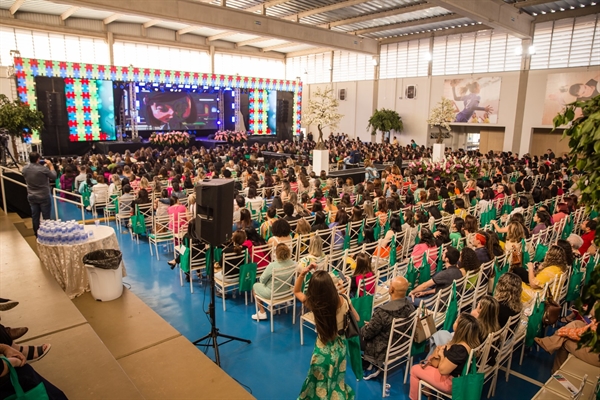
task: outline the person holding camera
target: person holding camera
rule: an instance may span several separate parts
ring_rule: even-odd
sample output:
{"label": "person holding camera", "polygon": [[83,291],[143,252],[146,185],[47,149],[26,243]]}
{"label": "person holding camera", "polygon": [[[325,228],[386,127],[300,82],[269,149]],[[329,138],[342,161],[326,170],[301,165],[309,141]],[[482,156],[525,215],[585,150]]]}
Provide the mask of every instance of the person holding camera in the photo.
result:
{"label": "person holding camera", "polygon": [[33,228],[36,238],[40,223],[40,214],[48,221],[51,217],[50,181],[54,181],[57,177],[54,167],[50,160],[40,161],[40,155],[36,152],[32,152],[29,156],[30,163],[23,168],[22,173],[25,179],[27,186],[28,201],[31,207]]}

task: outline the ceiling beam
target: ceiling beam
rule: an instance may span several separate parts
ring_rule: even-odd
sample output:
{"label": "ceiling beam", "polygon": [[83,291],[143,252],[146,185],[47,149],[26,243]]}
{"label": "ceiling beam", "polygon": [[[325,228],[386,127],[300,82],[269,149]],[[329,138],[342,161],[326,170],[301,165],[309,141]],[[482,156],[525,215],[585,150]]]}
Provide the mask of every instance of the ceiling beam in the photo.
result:
{"label": "ceiling beam", "polygon": [[257,36],[270,37],[297,43],[304,43],[318,47],[328,47],[348,51],[372,55],[377,54],[378,45],[376,40],[368,38],[360,38],[340,32],[329,31],[307,24],[299,24],[277,18],[249,13],[243,10],[206,4],[184,0],[158,1],[136,0],[52,0],[57,3],[66,4],[101,10],[108,10],[120,14],[141,16],[150,19],[159,19],[188,25],[205,26],[210,28],[229,31],[233,25],[236,31]]}
{"label": "ceiling beam", "polygon": [[157,19],[153,19],[148,21],[144,23],[143,22],[143,27],[147,29],[148,28],[153,26],[161,22],[161,20]]}
{"label": "ceiling beam", "polygon": [[253,6],[248,8],[246,8],[243,10],[249,12],[262,11],[263,7],[266,8],[275,7],[275,6],[289,2],[291,0],[270,0],[272,1],[267,1],[258,5]]}
{"label": "ceiling beam", "polygon": [[517,9],[510,4],[506,3],[501,0],[479,0],[475,1],[469,0],[429,0],[430,4],[436,5],[447,9],[458,14],[486,24],[496,29],[502,30],[522,39],[531,39],[533,28],[533,17]]}
{"label": "ceiling beam", "polygon": [[289,58],[302,56],[314,54],[318,54],[328,52],[332,50],[331,48],[326,47],[322,47],[320,48],[316,48],[303,50],[294,52],[290,52],[286,54],[286,58]]}
{"label": "ceiling beam", "polygon": [[[83,37],[106,39],[106,32],[102,31],[94,31],[75,28],[63,25],[55,25],[29,21],[17,18],[0,17],[0,25],[5,26],[43,32],[50,32],[60,34],[65,34]],[[210,46],[171,40],[167,40],[128,35],[114,34],[114,39],[123,42],[153,44],[151,45],[162,45],[170,47],[175,47],[193,50],[209,51]],[[264,53],[254,50],[250,51],[246,51],[225,46],[212,46],[220,53],[239,54],[272,59],[282,59],[285,57],[283,53],[275,52]]]}
{"label": "ceiling beam", "polygon": [[318,25],[320,27],[333,27],[368,21],[375,19],[404,14],[407,13],[424,10],[433,7],[432,5],[425,3],[424,4],[420,4],[403,7],[385,11],[351,18],[332,22],[331,23]]}
{"label": "ceiling beam", "polygon": [[377,32],[406,28],[416,26],[425,25],[430,23],[443,22],[457,19],[462,17],[452,13],[446,15],[438,16],[434,17],[408,21],[394,24],[383,25],[375,27],[358,30],[350,32],[356,35],[360,35]]}
{"label": "ceiling beam", "polygon": [[247,40],[236,43],[236,47],[242,47],[257,43],[269,40],[273,40],[271,38],[259,37],[256,38]]}
{"label": "ceiling beam", "polygon": [[103,20],[103,24],[106,25],[107,25],[113,22],[123,15],[122,14],[116,13],[115,13],[107,17]]}
{"label": "ceiling beam", "polygon": [[226,31],[228,32],[224,32],[207,37],[207,41],[215,41],[220,39],[238,34],[238,32],[232,31]]}
{"label": "ceiling beam", "polygon": [[559,12],[542,14],[538,14],[535,18],[535,23],[539,23],[561,19],[568,18],[573,18],[600,13],[600,4],[598,3],[594,6],[589,5],[583,8],[581,7],[577,7],[573,9],[568,9],[564,11]]}
{"label": "ceiling beam", "polygon": [[14,15],[23,4],[26,1],[24,0],[16,0],[11,6],[9,10],[11,15]]}
{"label": "ceiling beam", "polygon": [[284,43],[267,47],[260,49],[264,52],[268,52],[279,49],[284,48],[296,46],[298,45],[297,43],[293,43],[287,42],[288,43]]}
{"label": "ceiling beam", "polygon": [[389,38],[380,40],[379,43],[383,45],[384,44],[388,44],[408,41],[417,39],[421,39],[433,37],[447,36],[449,35],[469,33],[476,32],[482,30],[492,29],[491,27],[481,24],[475,24],[477,25],[472,25],[455,28],[444,29],[435,31],[417,34],[412,34]]}
{"label": "ceiling beam", "polygon": [[201,27],[192,25],[178,30],[177,33],[177,35],[183,35],[197,30]]}
{"label": "ceiling beam", "polygon": [[80,7],[76,6],[72,6],[74,7],[71,7],[60,15],[61,20],[64,21],[69,18],[69,17],[80,9]]}
{"label": "ceiling beam", "polygon": [[322,7],[315,8],[310,10],[294,14],[289,15],[282,18],[283,19],[295,21],[302,18],[309,16],[323,13],[335,10],[360,4],[367,3],[369,0],[348,0]]}
{"label": "ceiling beam", "polygon": [[557,0],[527,0],[523,1],[520,1],[516,3],[513,3],[512,6],[520,9],[520,8],[539,5],[556,2],[555,1]]}

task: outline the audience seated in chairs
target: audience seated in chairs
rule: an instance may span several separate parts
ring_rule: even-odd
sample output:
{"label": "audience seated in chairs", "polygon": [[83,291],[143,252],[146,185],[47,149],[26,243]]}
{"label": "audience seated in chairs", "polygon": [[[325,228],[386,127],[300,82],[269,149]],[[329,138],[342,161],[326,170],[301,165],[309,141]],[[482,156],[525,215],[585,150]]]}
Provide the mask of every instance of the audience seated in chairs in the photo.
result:
{"label": "audience seated in chairs", "polygon": [[410,371],[410,392],[409,396],[410,400],[420,400],[419,396],[419,381],[423,381],[440,391],[448,394],[452,392],[452,382],[453,378],[458,377],[462,374],[464,365],[468,361],[471,350],[479,346],[480,342],[480,331],[479,324],[476,318],[472,315],[463,313],[459,315],[453,326],[454,336],[446,345],[437,347],[433,354],[419,364],[413,365]]}
{"label": "audience seated in chairs", "polygon": [[533,299],[536,293],[540,293],[546,284],[557,278],[568,270],[565,252],[560,246],[552,245],[548,250],[542,263],[538,265],[531,263],[527,264],[527,270],[521,267],[513,267],[512,271],[519,275],[523,281],[523,292],[521,298],[522,302],[526,303]]}
{"label": "audience seated in chairs", "polygon": [[[243,245],[247,238],[244,230],[239,230],[234,232],[232,236],[232,245],[224,248],[223,250],[223,254],[230,254],[241,255],[247,248]],[[223,263],[221,271],[215,272],[215,279],[228,283],[232,283],[226,276],[224,280],[224,275],[235,275],[235,280],[239,279],[239,268],[234,268],[238,271],[232,271],[228,270],[229,264]]]}
{"label": "audience seated in chairs", "polygon": [[510,317],[519,314],[522,310],[521,296],[522,292],[522,281],[520,277],[514,273],[508,272],[500,277],[494,291],[494,298],[498,301],[499,305],[498,320],[500,327],[504,327],[508,321]]}
{"label": "audience seated in chairs", "polygon": [[[254,284],[253,292],[264,298],[271,298],[271,281],[274,270],[288,268],[296,263],[291,259],[291,249],[284,243],[278,243],[275,249],[275,255],[276,261],[271,262],[265,269],[258,282]],[[263,305],[259,302],[257,302],[258,309],[258,313],[252,315],[252,319],[257,320],[267,320],[267,314]],[[282,287],[281,290],[286,290],[286,287]],[[285,276],[281,279],[287,279]]]}
{"label": "audience seated in chairs", "polygon": [[[589,330],[597,330],[598,323],[592,314],[571,322],[556,331],[554,335],[542,338],[534,338],[535,342],[546,351],[551,354],[555,354],[552,369],[552,373],[556,372],[567,359],[569,354],[595,367],[600,367],[600,355],[593,352],[591,347],[585,347],[579,348],[578,343],[585,332]],[[593,310],[593,308],[586,305],[586,309]]]}
{"label": "audience seated in chairs", "polygon": [[462,278],[462,273],[457,265],[460,257],[460,253],[455,247],[448,247],[443,253],[444,269],[441,271],[433,275],[432,278],[414,288],[409,294],[414,305],[419,305],[424,298],[429,298],[434,295],[439,291],[452,285],[453,281]]}
{"label": "audience seated in chairs", "polygon": [[389,340],[390,330],[394,318],[407,318],[416,309],[406,296],[409,285],[408,281],[403,277],[400,276],[393,279],[390,283],[389,287],[390,301],[374,310],[371,320],[361,328],[361,347],[364,352],[363,356],[366,366],[364,379],[368,380],[378,376],[381,370],[378,368],[373,368],[373,364],[381,367],[384,361]]}

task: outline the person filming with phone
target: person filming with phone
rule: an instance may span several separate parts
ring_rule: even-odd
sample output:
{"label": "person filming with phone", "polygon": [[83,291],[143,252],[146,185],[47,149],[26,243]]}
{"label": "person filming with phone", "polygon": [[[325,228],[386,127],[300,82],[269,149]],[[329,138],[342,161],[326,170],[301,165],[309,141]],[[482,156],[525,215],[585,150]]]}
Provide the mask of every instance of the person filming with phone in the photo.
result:
{"label": "person filming with phone", "polygon": [[44,219],[49,220],[51,215],[50,181],[54,181],[57,177],[54,167],[50,160],[40,160],[40,155],[36,152],[32,152],[29,156],[30,163],[23,168],[22,173],[25,179],[27,186],[27,197],[31,208],[33,229],[36,237],[40,224],[40,212]]}

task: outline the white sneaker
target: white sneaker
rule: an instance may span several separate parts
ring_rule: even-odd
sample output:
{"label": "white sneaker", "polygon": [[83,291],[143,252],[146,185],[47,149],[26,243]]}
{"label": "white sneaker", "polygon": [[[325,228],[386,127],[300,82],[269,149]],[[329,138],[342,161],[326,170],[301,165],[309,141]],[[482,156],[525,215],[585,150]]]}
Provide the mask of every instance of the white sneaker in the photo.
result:
{"label": "white sneaker", "polygon": [[258,312],[257,314],[253,314],[252,317],[253,320],[266,320],[267,318],[267,313],[265,312]]}

